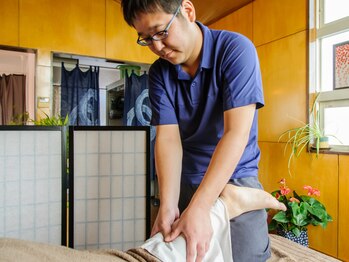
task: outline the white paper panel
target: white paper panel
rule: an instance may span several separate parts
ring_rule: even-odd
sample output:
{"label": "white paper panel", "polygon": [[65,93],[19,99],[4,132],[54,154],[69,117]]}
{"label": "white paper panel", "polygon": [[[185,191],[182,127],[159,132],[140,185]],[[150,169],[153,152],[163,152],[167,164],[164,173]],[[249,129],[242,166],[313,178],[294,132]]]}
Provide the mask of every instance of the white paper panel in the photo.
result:
{"label": "white paper panel", "polygon": [[111,248],[125,249],[138,246],[146,240],[146,181],[147,169],[146,130],[87,130],[74,130],[74,248],[78,249]]}
{"label": "white paper panel", "polygon": [[61,245],[62,219],[62,169],[61,130],[54,131],[30,130],[0,130],[0,237],[11,237]]}

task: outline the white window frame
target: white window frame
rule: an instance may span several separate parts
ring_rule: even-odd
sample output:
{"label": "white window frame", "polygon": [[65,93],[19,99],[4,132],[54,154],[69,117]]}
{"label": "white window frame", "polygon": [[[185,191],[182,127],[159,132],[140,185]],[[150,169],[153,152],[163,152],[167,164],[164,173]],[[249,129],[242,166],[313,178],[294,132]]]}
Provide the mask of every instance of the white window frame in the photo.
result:
{"label": "white window frame", "polygon": [[[310,48],[309,57],[310,61],[315,61],[316,66],[310,65],[310,83],[315,85],[315,90],[309,90],[310,93],[317,92],[321,92],[321,95],[317,99],[320,118],[320,124],[323,129],[324,127],[324,110],[329,107],[338,107],[349,106],[349,88],[339,89],[330,91],[322,92],[321,91],[322,85],[320,76],[321,74],[321,47],[320,40],[326,37],[344,32],[349,30],[349,16],[326,24],[324,22],[324,0],[310,0],[310,10],[315,10],[315,17],[310,12],[310,31],[315,26],[315,48],[310,42]],[[338,152],[349,152],[349,145],[331,145],[331,151]],[[315,70],[315,78],[311,75]]]}
{"label": "white window frame", "polygon": [[[326,115],[325,114],[325,110],[326,108],[341,107],[348,107],[349,105],[349,89],[342,89],[340,90],[322,92],[318,99],[319,109],[319,114],[322,116]],[[331,147],[332,151],[339,152],[349,152],[349,145],[331,145]],[[320,126],[324,128],[324,117],[320,117]],[[349,121],[349,120],[345,119],[342,120],[345,121]]]}

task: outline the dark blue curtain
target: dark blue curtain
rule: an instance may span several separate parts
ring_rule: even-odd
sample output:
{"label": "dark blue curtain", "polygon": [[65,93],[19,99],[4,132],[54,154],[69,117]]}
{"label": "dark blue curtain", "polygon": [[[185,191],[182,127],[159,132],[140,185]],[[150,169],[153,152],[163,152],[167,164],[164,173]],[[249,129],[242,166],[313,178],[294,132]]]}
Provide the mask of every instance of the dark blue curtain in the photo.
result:
{"label": "dark blue curtain", "polygon": [[[150,126],[150,122],[152,114],[150,104],[148,86],[148,76],[145,72],[143,75],[139,76],[132,72],[130,76],[126,75],[125,86],[124,109],[123,124],[127,126]],[[155,127],[151,125],[150,133],[151,131],[151,157],[152,161],[151,166],[151,170],[152,178],[154,178],[154,162],[153,151],[155,139]]]}
{"label": "dark blue curtain", "polygon": [[61,116],[65,117],[69,113],[69,124],[79,126],[98,126],[100,122],[99,119],[99,67],[90,67],[87,71],[83,72],[78,65],[71,71],[66,70],[62,62],[61,79]]}
{"label": "dark blue curtain", "polygon": [[124,113],[123,124],[129,126],[145,126],[150,124],[151,114],[150,103],[148,93],[148,75],[146,74],[139,76],[134,73],[131,73],[130,76],[126,76],[125,83]]}

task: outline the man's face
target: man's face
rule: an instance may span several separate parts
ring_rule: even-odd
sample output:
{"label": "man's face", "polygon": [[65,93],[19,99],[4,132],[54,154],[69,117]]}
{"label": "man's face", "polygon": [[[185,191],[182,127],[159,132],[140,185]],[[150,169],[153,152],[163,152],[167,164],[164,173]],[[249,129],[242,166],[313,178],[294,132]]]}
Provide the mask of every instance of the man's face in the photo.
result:
{"label": "man's face", "polygon": [[[166,39],[155,41],[154,39],[149,46],[150,50],[157,55],[173,64],[182,64],[186,62],[190,56],[190,45],[191,41],[188,40],[188,31],[186,25],[187,22],[184,17],[180,17],[176,16],[174,19],[168,31],[168,35]],[[140,37],[143,38],[151,37],[158,32],[164,30],[170,21],[174,14],[168,14],[164,12],[159,11],[154,13],[140,13],[137,17],[133,24]]]}

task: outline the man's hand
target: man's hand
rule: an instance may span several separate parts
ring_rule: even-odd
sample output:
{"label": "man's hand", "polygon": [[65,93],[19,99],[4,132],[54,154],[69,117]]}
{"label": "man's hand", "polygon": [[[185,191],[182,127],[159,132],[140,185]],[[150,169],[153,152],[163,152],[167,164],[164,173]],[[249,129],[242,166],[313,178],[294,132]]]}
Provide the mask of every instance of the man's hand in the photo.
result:
{"label": "man's hand", "polygon": [[195,261],[198,262],[202,261],[207,251],[208,251],[213,232],[211,223],[209,210],[204,209],[199,207],[191,207],[189,206],[182,214],[180,218],[172,224],[172,231],[169,237],[164,238],[166,242],[170,242],[177,238],[182,233],[186,240],[186,261],[191,262]]}
{"label": "man's hand", "polygon": [[179,211],[178,207],[176,208],[164,208],[166,207],[161,208],[161,204],[155,221],[151,232],[151,236],[155,235],[156,233],[161,232],[164,238],[168,237],[171,232],[171,229],[172,225],[177,218],[178,220],[179,215]]}

